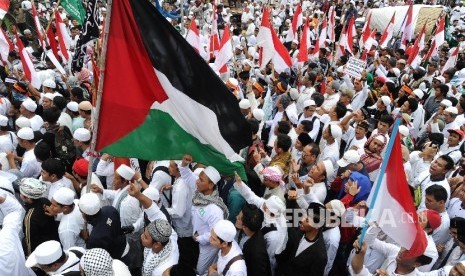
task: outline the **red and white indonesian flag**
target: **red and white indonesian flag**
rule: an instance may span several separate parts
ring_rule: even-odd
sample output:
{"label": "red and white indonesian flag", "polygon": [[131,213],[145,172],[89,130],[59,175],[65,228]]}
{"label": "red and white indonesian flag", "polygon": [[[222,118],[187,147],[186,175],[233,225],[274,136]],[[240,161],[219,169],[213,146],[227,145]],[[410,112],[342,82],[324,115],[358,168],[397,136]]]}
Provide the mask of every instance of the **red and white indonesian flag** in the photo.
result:
{"label": "red and white indonesian flag", "polygon": [[458,57],[459,47],[454,47],[456,48],[451,49],[452,54],[449,57],[441,71],[441,76],[447,69],[455,67],[455,66],[457,62]]}
{"label": "red and white indonesian flag", "polygon": [[263,11],[263,15],[260,27],[259,28],[259,32],[257,36],[257,45],[260,49],[259,50],[260,57],[259,61],[260,69],[264,69],[265,67],[273,57],[274,53],[274,49],[272,33],[271,34],[272,27],[270,23],[270,12],[269,8],[265,7]]}
{"label": "red and white indonesian flag", "polygon": [[0,36],[0,54],[3,61],[6,62],[8,57],[9,52],[13,50],[14,48],[14,46],[8,37],[3,29],[1,29]]}
{"label": "red and white indonesian flag", "polygon": [[216,55],[216,58],[214,63],[215,67],[220,73],[224,73],[226,70],[226,65],[233,56],[232,44],[230,38],[230,33],[229,26],[226,25],[224,31],[219,50]]}
{"label": "red and white indonesian flag", "polygon": [[[236,98],[210,67],[179,34],[149,1],[133,0],[119,0],[113,2],[111,22],[108,35],[105,74],[98,126],[99,133],[96,144],[97,151],[107,152],[114,156],[139,158],[146,160],[180,160],[185,153],[190,153],[197,162],[213,166],[224,175],[233,175],[236,170],[244,176],[243,165],[237,161],[244,161],[236,152],[252,144],[250,126],[240,111]],[[127,91],[132,91],[129,97]]]}
{"label": "red and white indonesian flag", "polygon": [[420,55],[421,51],[424,49],[425,45],[425,41],[426,23],[428,22],[425,22],[420,33],[417,38],[410,52],[409,57],[407,61],[407,65],[412,66],[410,67],[414,68],[418,65],[421,60]]}
{"label": "red and white indonesian flag", "polygon": [[390,21],[386,27],[379,42],[379,46],[382,48],[386,48],[390,40],[392,39],[393,35],[394,28],[395,12],[394,12],[393,16],[392,16]]}
{"label": "red and white indonesian flag", "polygon": [[302,34],[299,46],[299,51],[297,59],[297,62],[301,65],[306,62],[308,61],[308,49],[310,45],[310,40],[308,34],[309,28],[307,23],[304,24],[304,25]]}
{"label": "red and white indonesian flag", "polygon": [[58,40],[61,53],[64,60],[68,61],[70,60],[70,56],[68,52],[72,40],[69,34],[65,24],[62,20],[58,10],[55,10],[55,15],[56,33],[58,37]]}
{"label": "red and white indonesian flag", "polygon": [[36,89],[40,88],[42,84],[38,74],[35,70],[33,63],[29,54],[27,50],[25,49],[23,44],[17,33],[16,34],[16,42],[22,65],[24,74],[25,74],[26,78]]}
{"label": "red and white indonesian flag", "polygon": [[410,5],[407,12],[407,16],[404,24],[402,27],[403,33],[401,41],[401,46],[402,50],[407,48],[408,41],[411,41],[413,36],[414,31],[413,12],[413,6],[411,3]]}
{"label": "red and white indonesian flag", "polygon": [[282,43],[274,30],[275,29],[271,29],[272,36],[274,48],[275,50],[272,60],[274,68],[277,73],[280,73],[289,68],[292,66],[292,60],[288,51],[284,45]]}
{"label": "red and white indonesian flag", "polygon": [[217,53],[220,48],[220,44],[218,28],[217,23],[216,2],[213,5],[213,14],[212,27],[211,34],[209,40],[209,56],[211,59],[214,55],[216,58]]}
{"label": "red and white indonesian flag", "polygon": [[0,0],[0,20],[3,20],[4,16],[5,16],[9,9],[10,1],[8,0]]}
{"label": "red and white indonesian flag", "polygon": [[37,33],[38,39],[43,49],[45,49],[46,46],[45,43],[43,36],[43,29],[41,24],[40,23],[35,5],[36,4],[32,3],[31,8],[34,21],[35,28]]}
{"label": "red and white indonesian flag", "polygon": [[445,31],[444,33],[445,27],[445,16],[441,16],[439,20],[435,33],[434,39],[436,43],[436,46],[439,47],[445,42]]}
{"label": "red and white indonesian flag", "polygon": [[320,48],[325,48],[325,44],[327,36],[327,21],[326,17],[324,17],[322,22],[320,34],[318,39],[318,43]]}
{"label": "red and white indonesian flag", "polygon": [[192,18],[189,29],[187,32],[186,37],[187,42],[194,48],[197,53],[200,53],[201,44],[200,40],[200,36],[199,31],[196,24],[195,18]]}
{"label": "red and white indonesian flag", "polygon": [[285,42],[290,42],[294,40],[298,39],[297,33],[297,29],[303,24],[303,19],[301,6],[302,5],[298,4],[294,14],[293,19],[291,23],[291,25],[289,29],[286,37]]}
{"label": "red and white indonesian flag", "polygon": [[362,36],[360,42],[359,40],[359,45],[360,49],[364,48],[368,50],[365,46],[367,42],[370,38],[371,33],[370,29],[371,17],[371,13],[369,13],[368,18],[362,30]]}
{"label": "red and white indonesian flag", "polygon": [[404,171],[401,146],[399,134],[396,125],[394,128],[395,136],[390,143],[386,153],[386,158],[383,162],[380,173],[378,177],[367,201],[368,205],[372,207],[369,220],[377,222],[382,231],[395,241],[399,245],[409,250],[407,254],[411,257],[423,255],[427,246],[427,241],[425,233],[419,223],[417,214]]}
{"label": "red and white indonesian flag", "polygon": [[329,15],[329,19],[327,29],[327,36],[330,40],[331,42],[335,41],[335,30],[334,32],[335,24],[335,11],[334,6],[331,6],[328,13]]}

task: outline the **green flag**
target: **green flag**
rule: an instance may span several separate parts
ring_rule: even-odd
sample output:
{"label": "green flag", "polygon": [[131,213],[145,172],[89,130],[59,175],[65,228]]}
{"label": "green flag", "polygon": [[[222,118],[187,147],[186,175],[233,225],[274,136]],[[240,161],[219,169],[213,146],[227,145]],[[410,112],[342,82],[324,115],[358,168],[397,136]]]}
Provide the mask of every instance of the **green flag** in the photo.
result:
{"label": "green flag", "polygon": [[81,26],[83,25],[86,15],[86,13],[82,4],[80,0],[61,0],[61,4],[63,7],[69,14],[72,18],[78,21]]}

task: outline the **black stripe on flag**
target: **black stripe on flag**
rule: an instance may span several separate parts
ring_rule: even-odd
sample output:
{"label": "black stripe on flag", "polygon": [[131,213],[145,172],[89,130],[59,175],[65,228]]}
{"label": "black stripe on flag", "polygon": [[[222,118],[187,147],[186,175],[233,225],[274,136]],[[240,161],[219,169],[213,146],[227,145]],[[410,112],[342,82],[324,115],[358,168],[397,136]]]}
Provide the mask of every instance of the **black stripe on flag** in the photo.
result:
{"label": "black stripe on flag", "polygon": [[212,110],[217,116],[220,132],[223,137],[236,152],[251,144],[251,130],[250,126],[240,111],[237,100],[221,80],[201,57],[195,52],[193,48],[172,26],[148,0],[129,0],[132,8],[134,18],[139,27],[139,32],[153,67],[165,74],[174,87],[194,100]]}

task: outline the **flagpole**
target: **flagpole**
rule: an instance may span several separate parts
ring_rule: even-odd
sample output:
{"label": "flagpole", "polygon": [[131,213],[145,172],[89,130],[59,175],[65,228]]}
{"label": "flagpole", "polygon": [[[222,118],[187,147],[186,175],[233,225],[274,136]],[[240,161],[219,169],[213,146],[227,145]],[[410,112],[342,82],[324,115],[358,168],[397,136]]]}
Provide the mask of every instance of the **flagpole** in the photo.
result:
{"label": "flagpole", "polygon": [[368,225],[371,217],[374,206],[380,190],[388,162],[389,162],[390,157],[396,138],[401,120],[399,117],[395,121],[394,126],[392,131],[384,159],[379,172],[378,177],[376,181],[376,186],[373,188],[375,189],[369,206],[368,207],[368,212],[361,233],[359,240],[360,248],[361,248],[364,239],[369,225]]}
{"label": "flagpole", "polygon": [[87,180],[88,186],[90,185],[92,176],[92,167],[97,138],[100,108],[102,100],[103,84],[104,84],[105,72],[106,56],[108,39],[109,35],[109,30],[111,22],[112,0],[108,0],[107,7],[107,13],[105,21],[104,40],[102,44],[102,48],[100,64],[100,73],[97,91],[96,104],[92,120],[92,137],[90,149],[91,155],[90,154],[88,173]]}

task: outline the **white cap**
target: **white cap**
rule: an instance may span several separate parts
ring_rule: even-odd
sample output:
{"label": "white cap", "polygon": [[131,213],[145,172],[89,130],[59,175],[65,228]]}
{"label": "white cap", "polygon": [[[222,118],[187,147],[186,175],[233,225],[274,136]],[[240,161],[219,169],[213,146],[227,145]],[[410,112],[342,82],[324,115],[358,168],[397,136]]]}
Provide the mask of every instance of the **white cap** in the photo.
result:
{"label": "white cap", "polygon": [[418,97],[420,99],[422,99],[424,95],[423,91],[419,89],[414,89],[412,93]]}
{"label": "white cap", "polygon": [[54,240],[50,240],[42,243],[38,246],[36,248],[27,259],[25,263],[25,266],[30,268],[39,265],[37,264],[43,265],[47,265],[52,263],[58,260],[62,256],[63,252],[60,242]]}
{"label": "white cap", "polygon": [[229,243],[233,241],[236,234],[236,229],[234,225],[231,221],[227,220],[221,220],[217,222],[213,228],[213,230],[218,237],[224,241]]}
{"label": "white cap", "polygon": [[391,99],[387,96],[383,96],[382,95],[381,100],[386,107],[390,105],[391,103]]}
{"label": "white cap", "polygon": [[441,104],[445,106],[447,107],[445,108],[452,106],[452,102],[451,101],[447,99],[443,99],[440,103]]}
{"label": "white cap", "polygon": [[445,78],[442,76],[437,76],[432,79],[434,80],[435,79],[439,81],[440,81],[441,84],[444,84],[445,82]]}
{"label": "white cap", "polygon": [[72,205],[74,201],[75,195],[74,191],[66,187],[61,187],[53,194],[52,198],[58,203],[62,205]]}
{"label": "white cap", "polygon": [[52,101],[53,101],[53,100],[55,96],[53,93],[45,93],[44,96],[44,98],[46,98]]}
{"label": "white cap", "polygon": [[159,191],[153,187],[149,187],[143,191],[143,194],[149,198],[153,201],[159,202],[158,201],[160,200]]}
{"label": "white cap", "polygon": [[340,217],[345,213],[346,209],[344,205],[340,200],[334,199],[335,200],[331,200],[329,203],[331,207],[331,210],[339,217]]}
{"label": "white cap", "polygon": [[294,101],[298,99],[299,95],[299,93],[297,89],[295,88],[290,88],[289,93],[290,96],[293,101],[294,99]]}
{"label": "white cap", "polygon": [[4,116],[5,115],[0,115],[0,126],[7,126],[8,124],[8,117]]}
{"label": "white cap", "polygon": [[251,104],[249,100],[247,99],[242,99],[239,103],[239,107],[242,109],[249,109],[251,106]]}
{"label": "white cap", "polygon": [[314,100],[305,100],[303,104],[304,108],[310,106],[316,106],[316,104]]}
{"label": "white cap", "polygon": [[344,67],[343,66],[339,66],[337,69],[337,73],[343,73],[344,71]]}
{"label": "white cap", "polygon": [[325,167],[326,175],[327,179],[326,180],[331,178],[334,174],[334,167],[331,160],[323,160],[322,162]]}
{"label": "white cap", "polygon": [[259,121],[262,121],[264,117],[264,111],[262,109],[256,108],[252,111],[252,113],[254,118]]}
{"label": "white cap", "polygon": [[84,128],[79,128],[74,131],[73,138],[77,140],[77,141],[84,142],[90,141],[91,137],[91,134],[89,130]]}
{"label": "white cap", "polygon": [[339,125],[333,124],[329,124],[328,127],[332,137],[335,139],[340,139],[338,138],[342,137],[342,129]]}
{"label": "white cap", "polygon": [[201,167],[197,168],[192,172],[198,177],[200,174],[200,173],[204,171],[204,168],[199,168]]}
{"label": "white cap", "polygon": [[24,140],[33,140],[34,138],[34,134],[33,130],[29,127],[22,127],[17,133],[18,138],[20,138]]}
{"label": "white cap", "polygon": [[25,109],[31,112],[35,112],[36,108],[37,110],[37,105],[35,101],[34,101],[29,98],[25,99],[27,100],[24,100],[22,104]]}
{"label": "white cap", "polygon": [[134,177],[135,173],[135,171],[131,168],[128,166],[124,164],[122,164],[117,168],[116,172],[123,178],[129,181]]}
{"label": "white cap", "polygon": [[56,87],[56,85],[55,81],[54,81],[50,79],[47,79],[43,81],[42,86],[47,87],[53,89],[57,88]]}
{"label": "white cap", "polygon": [[221,177],[219,173],[214,167],[210,166],[209,166],[204,169],[203,173],[205,173],[210,180],[216,185],[218,181],[222,178]]}
{"label": "white cap", "polygon": [[293,43],[298,45],[299,44],[298,40],[294,39],[293,41],[292,39],[292,43]]}
{"label": "white cap", "polygon": [[337,164],[341,167],[346,167],[350,164],[356,163],[360,161],[360,156],[356,150],[349,150],[345,152],[342,158],[337,161]]}
{"label": "white cap", "polygon": [[21,116],[17,119],[16,119],[15,123],[17,127],[22,128],[27,127],[31,127],[31,123],[29,119],[25,117]]}
{"label": "white cap", "polygon": [[77,112],[79,111],[79,107],[77,106],[79,106],[77,102],[72,101],[68,103],[67,106],[68,109],[73,112]]}
{"label": "white cap", "polygon": [[404,125],[400,125],[399,128],[399,133],[403,135],[404,136],[409,136],[409,129]]}
{"label": "white cap", "polygon": [[79,208],[81,212],[87,215],[94,215],[98,213],[101,208],[101,205],[100,200],[97,194],[93,193],[87,193],[82,196],[81,197],[79,201]]}
{"label": "white cap", "polygon": [[452,106],[448,107],[444,110],[447,112],[457,115],[458,113],[458,109],[456,107]]}

